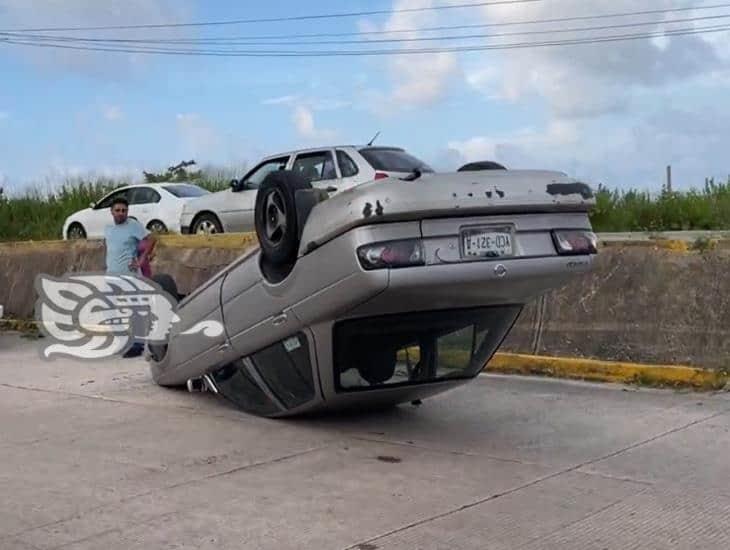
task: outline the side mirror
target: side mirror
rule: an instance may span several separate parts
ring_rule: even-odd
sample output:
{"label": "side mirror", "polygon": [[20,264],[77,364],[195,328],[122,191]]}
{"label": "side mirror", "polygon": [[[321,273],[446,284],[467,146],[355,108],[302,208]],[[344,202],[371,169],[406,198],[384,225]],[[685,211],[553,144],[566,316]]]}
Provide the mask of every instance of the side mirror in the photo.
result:
{"label": "side mirror", "polygon": [[235,191],[241,188],[241,183],[237,178],[236,180],[235,178],[230,181],[230,187]]}
{"label": "side mirror", "polygon": [[90,208],[94,208],[96,205],[96,203],[94,202],[90,202],[89,205]]}

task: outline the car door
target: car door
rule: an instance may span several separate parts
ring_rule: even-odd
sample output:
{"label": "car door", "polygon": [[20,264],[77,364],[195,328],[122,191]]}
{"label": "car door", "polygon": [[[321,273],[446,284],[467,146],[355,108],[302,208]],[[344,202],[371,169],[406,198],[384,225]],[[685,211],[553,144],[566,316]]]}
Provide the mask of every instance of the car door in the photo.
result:
{"label": "car door", "polygon": [[154,219],[158,218],[157,214],[158,206],[161,200],[161,195],[153,188],[146,186],[137,186],[131,189],[129,200],[130,204],[129,209],[129,216],[135,218],[145,227]]}
{"label": "car door", "polygon": [[218,213],[221,221],[228,232],[246,232],[254,230],[254,215],[256,196],[260,185],[270,172],[285,169],[289,160],[289,156],[283,156],[272,159],[265,160],[253,168],[239,181],[238,185],[230,190],[227,197],[229,201],[221,207]]}
{"label": "car door", "polygon": [[83,224],[87,233],[87,238],[95,239],[96,238],[103,238],[105,233],[105,227],[113,223],[113,219],[110,208],[113,202],[116,198],[121,196],[129,200],[131,190],[129,187],[117,190],[107,195],[94,205],[85,217]]}
{"label": "car door", "polygon": [[338,191],[341,184],[340,175],[334,157],[333,149],[324,149],[317,151],[311,151],[297,154],[292,165],[292,170],[301,175],[310,181],[313,187],[329,190],[332,192]]}

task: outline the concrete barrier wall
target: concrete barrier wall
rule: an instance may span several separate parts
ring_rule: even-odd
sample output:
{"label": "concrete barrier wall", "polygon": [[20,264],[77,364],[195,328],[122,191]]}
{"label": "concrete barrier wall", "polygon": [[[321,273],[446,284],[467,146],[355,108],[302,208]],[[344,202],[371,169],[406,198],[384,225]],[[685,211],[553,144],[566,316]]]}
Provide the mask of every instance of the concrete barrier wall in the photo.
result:
{"label": "concrete barrier wall", "polygon": [[570,357],[579,357],[653,364],[676,364],[730,370],[730,247],[725,246],[704,252],[647,244],[640,246],[617,243],[601,248],[594,272],[568,286],[551,292],[524,310],[513,332],[504,343],[503,351]]}
{"label": "concrete barrier wall", "polygon": [[[692,250],[685,243],[670,241],[663,244],[652,242],[621,243],[612,241],[601,246],[595,271],[527,306],[501,350],[509,352],[647,363],[676,364],[716,369],[730,369],[730,244],[722,243],[710,249]],[[61,242],[0,244],[0,304],[4,305],[5,317],[32,319],[35,296],[33,281],[38,272],[59,276],[70,271],[101,271],[103,267],[103,244],[89,241],[72,243]],[[255,244],[249,235],[222,235],[206,238],[170,236],[162,239],[154,265],[155,271],[172,273],[182,292],[189,292]]]}

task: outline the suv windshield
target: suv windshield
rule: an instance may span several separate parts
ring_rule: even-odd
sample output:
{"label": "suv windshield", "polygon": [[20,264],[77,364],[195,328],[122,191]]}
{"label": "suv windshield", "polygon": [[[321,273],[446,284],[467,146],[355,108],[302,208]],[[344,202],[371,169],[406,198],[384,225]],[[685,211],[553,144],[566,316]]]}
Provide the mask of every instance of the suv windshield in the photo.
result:
{"label": "suv windshield", "polygon": [[387,148],[367,147],[358,151],[375,170],[412,173],[416,168],[423,172],[433,172],[434,170],[424,162],[401,149],[395,148]]}
{"label": "suv windshield", "polygon": [[178,185],[167,185],[163,186],[164,189],[177,197],[181,198],[198,197],[209,193],[208,191],[198,186],[194,185],[176,184]]}

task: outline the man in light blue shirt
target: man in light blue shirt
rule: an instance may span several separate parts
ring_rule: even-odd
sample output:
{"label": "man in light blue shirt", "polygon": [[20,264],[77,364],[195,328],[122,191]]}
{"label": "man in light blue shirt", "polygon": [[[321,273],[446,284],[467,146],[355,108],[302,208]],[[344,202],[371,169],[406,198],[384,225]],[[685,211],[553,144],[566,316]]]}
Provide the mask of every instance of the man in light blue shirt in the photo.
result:
{"label": "man in light blue shirt", "polygon": [[[106,263],[106,274],[132,274],[141,275],[139,266],[146,260],[146,256],[153,250],[156,243],[154,235],[140,224],[137,220],[128,218],[128,201],[122,197],[118,197],[112,202],[111,211],[114,223],[105,227]],[[135,341],[130,349],[125,353],[123,357],[134,357],[140,355],[144,349],[143,343]],[[138,258],[138,248],[141,240],[150,240],[150,244]]]}
{"label": "man in light blue shirt", "polygon": [[106,259],[106,272],[117,274],[139,274],[139,264],[144,261],[144,257],[138,258],[138,245],[144,238],[153,241],[148,249],[154,248],[155,240],[153,235],[136,220],[128,218],[128,202],[123,196],[115,199],[111,207],[111,212],[115,223],[105,227]]}

